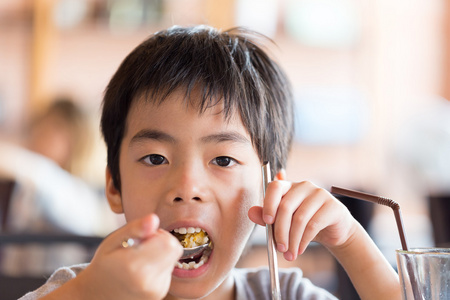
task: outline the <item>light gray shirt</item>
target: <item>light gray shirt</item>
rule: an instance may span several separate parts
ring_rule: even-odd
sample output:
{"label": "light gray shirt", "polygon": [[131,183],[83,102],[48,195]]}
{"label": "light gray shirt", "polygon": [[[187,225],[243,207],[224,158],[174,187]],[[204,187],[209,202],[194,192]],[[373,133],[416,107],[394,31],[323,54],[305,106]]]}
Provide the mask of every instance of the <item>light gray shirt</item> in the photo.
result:
{"label": "light gray shirt", "polygon": [[[232,269],[232,275],[235,281],[236,293],[236,300],[271,300],[270,275],[267,268],[260,268],[258,269]],[[300,300],[322,300],[337,299],[325,290],[313,285],[308,279],[303,278],[301,270],[294,268],[288,269],[280,269],[279,274],[281,294],[281,299],[286,300],[293,299]],[[55,271],[45,284],[35,291],[29,293],[18,300],[35,300],[40,298],[56,289],[66,282],[75,277],[87,266],[87,263],[70,267],[64,267]]]}
{"label": "light gray shirt", "polygon": [[[279,269],[279,277],[281,297],[282,300],[288,300],[293,299],[300,300],[322,300],[337,299],[327,291],[314,285],[307,279],[302,276],[302,271],[297,268],[290,268],[286,269]],[[236,294],[236,300],[271,300],[272,296],[270,284],[270,274],[268,268],[259,268],[257,269],[234,269],[232,273],[235,280]]]}

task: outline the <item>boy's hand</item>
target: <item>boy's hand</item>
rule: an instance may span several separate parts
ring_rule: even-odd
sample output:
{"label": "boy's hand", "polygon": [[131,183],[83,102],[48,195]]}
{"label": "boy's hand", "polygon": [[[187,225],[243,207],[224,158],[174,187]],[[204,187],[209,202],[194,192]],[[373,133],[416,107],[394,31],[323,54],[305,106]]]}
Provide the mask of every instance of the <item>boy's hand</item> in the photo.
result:
{"label": "boy's hand", "polygon": [[351,240],[351,238],[356,229],[357,223],[353,218],[345,206],[324,189],[320,188],[309,182],[292,183],[287,181],[278,180],[269,183],[267,189],[263,207],[253,206],[249,211],[249,216],[252,221],[263,226],[267,224],[274,224],[274,233],[277,250],[284,253],[284,257],[288,260],[295,260],[298,254],[303,253],[308,245],[312,241],[316,241],[329,248],[343,246],[346,242]]}
{"label": "boy's hand", "polygon": [[[176,262],[182,254],[182,247],[176,238],[166,231],[159,229],[159,218],[155,215],[150,215],[141,219],[130,222],[107,237],[99,247],[90,265],[76,277],[78,287],[84,295],[83,299],[162,299],[167,293],[170,286],[171,276]],[[127,248],[121,246],[122,241],[130,237],[138,241],[137,245]]]}

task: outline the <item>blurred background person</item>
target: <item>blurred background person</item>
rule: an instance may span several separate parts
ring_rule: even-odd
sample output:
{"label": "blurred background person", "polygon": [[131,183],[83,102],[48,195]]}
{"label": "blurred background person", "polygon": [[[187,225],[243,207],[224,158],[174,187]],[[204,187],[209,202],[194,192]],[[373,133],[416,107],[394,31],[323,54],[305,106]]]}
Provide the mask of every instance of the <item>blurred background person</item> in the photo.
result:
{"label": "blurred background person", "polygon": [[55,99],[45,111],[35,116],[27,127],[25,134],[25,146],[32,151],[47,157],[52,160],[65,170],[71,173],[76,173],[77,167],[88,153],[92,142],[86,114],[68,96],[62,96]]}
{"label": "blurred background person", "polygon": [[[102,237],[118,226],[118,220],[110,211],[102,191],[91,186],[79,177],[71,173],[77,169],[83,159],[89,152],[92,139],[86,114],[69,97],[58,97],[45,109],[32,117],[20,142],[9,142],[0,139],[0,179],[14,183],[14,187],[9,195],[2,195],[3,211],[2,232],[10,234],[46,234],[53,233]],[[33,246],[5,248],[1,260],[3,272],[14,274],[28,273],[35,274],[46,273],[50,265],[58,266],[68,261],[81,262],[85,260],[83,248],[71,246],[67,247],[39,247]]]}

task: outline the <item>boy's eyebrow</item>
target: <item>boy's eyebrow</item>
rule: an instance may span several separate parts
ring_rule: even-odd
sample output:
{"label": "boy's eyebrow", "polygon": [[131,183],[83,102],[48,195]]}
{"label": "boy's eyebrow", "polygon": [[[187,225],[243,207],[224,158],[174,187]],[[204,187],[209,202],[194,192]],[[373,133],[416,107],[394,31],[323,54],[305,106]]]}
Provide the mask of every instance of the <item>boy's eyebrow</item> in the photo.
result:
{"label": "boy's eyebrow", "polygon": [[232,132],[224,132],[210,135],[206,136],[201,139],[204,143],[214,142],[216,143],[229,141],[242,143],[246,144],[251,142],[246,138],[246,137],[241,134],[240,133],[231,131]]}
{"label": "boy's eyebrow", "polygon": [[170,135],[161,131],[157,130],[148,129],[144,129],[140,131],[135,135],[134,135],[130,142],[130,145],[137,142],[150,139],[154,140],[170,142],[171,143],[175,143],[175,139]]}
{"label": "boy's eyebrow", "polygon": [[[164,132],[158,130],[148,129],[143,129],[133,136],[130,142],[130,145],[149,139],[154,140],[163,141],[172,143],[176,143],[176,139],[172,136]],[[222,132],[214,134],[209,135],[201,138],[202,143],[217,143],[224,142],[228,141],[241,143],[245,144],[249,144],[250,142],[245,136],[237,132],[230,131],[232,132]]]}

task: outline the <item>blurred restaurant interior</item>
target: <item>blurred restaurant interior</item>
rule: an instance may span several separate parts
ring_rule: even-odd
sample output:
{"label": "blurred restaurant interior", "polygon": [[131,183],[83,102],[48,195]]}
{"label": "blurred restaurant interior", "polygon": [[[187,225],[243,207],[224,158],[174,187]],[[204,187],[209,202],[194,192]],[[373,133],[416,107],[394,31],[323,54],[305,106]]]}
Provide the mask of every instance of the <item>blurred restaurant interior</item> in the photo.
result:
{"label": "blurred restaurant interior", "polygon": [[[264,33],[276,43],[267,45],[271,54],[285,69],[292,83],[296,105],[296,134],[287,169],[288,178],[296,181],[309,180],[327,189],[334,185],[359,190],[393,199],[401,205],[409,245],[424,247],[449,244],[450,179],[450,2],[443,0],[420,1],[414,0],[156,0],[1,0],[0,9],[0,180],[0,228],[12,243],[0,243],[0,273],[10,277],[43,276],[58,266],[81,262],[84,258],[74,246],[58,245],[58,253],[66,253],[53,262],[35,242],[25,244],[10,236],[27,237],[31,234],[52,233],[101,238],[125,221],[110,212],[103,194],[106,159],[105,147],[98,128],[101,102],[106,85],[124,57],[151,33],[175,25],[207,24],[223,29],[242,26]],[[354,215],[361,222],[394,267],[396,249],[401,248],[394,217],[390,208],[368,204],[354,204],[360,200],[345,200]],[[338,295],[344,295],[334,260],[320,245],[311,245],[305,254],[290,264],[279,258],[280,266],[300,266],[311,280]],[[78,125],[64,124],[68,116],[36,129],[51,104],[68,99],[76,104]],[[264,233],[257,230],[239,266],[267,265]],[[59,149],[72,157],[61,163],[52,155],[62,155],[49,150],[49,159],[53,159],[64,172],[51,175],[43,169],[48,161],[31,162],[34,156],[28,152],[51,145],[51,150]],[[67,145],[49,139],[37,146],[34,139],[50,127],[54,138],[66,138]],[[33,261],[23,261],[23,253],[34,253]],[[85,222],[74,216],[86,213],[86,205],[90,207]],[[77,204],[63,198],[74,197],[72,190],[77,192]]]}

